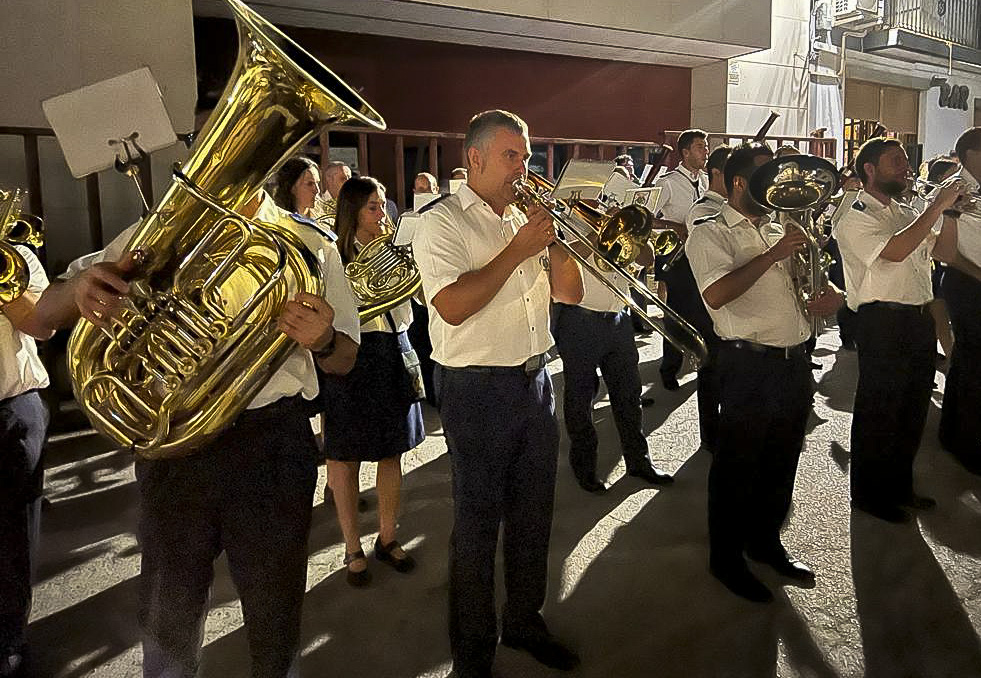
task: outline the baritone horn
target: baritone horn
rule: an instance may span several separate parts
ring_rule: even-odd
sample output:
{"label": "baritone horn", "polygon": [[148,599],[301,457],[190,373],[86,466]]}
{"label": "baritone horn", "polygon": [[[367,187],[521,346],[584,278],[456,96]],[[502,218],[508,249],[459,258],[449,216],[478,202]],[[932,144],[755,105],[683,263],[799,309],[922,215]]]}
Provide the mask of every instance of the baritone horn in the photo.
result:
{"label": "baritone horn", "polygon": [[[617,219],[617,215],[606,216],[576,201],[571,204],[549,196],[554,187],[550,181],[530,171],[527,178],[520,177],[513,184],[519,209],[526,213],[532,205],[537,205],[546,211],[562,229],[563,237],[557,236],[555,240],[587,272],[599,281],[626,305],[680,351],[687,356],[696,370],[706,362],[708,354],[707,344],[697,330],[653,293],[646,285],[627,269],[632,262],[627,247],[600,248],[591,240],[598,239],[606,227],[629,229],[632,219]],[[647,301],[656,305],[663,312],[663,319],[650,316],[630,295],[623,292],[604,275],[603,269],[578,251],[563,238],[571,235],[591,252],[593,259],[603,260],[605,268],[620,275],[632,289],[641,294]],[[622,240],[607,233],[604,240],[615,244]],[[651,225],[647,224],[646,229],[649,237]],[[625,232],[626,241],[633,241]],[[670,320],[674,327],[669,325],[665,320]]]}
{"label": "baritone horn", "polygon": [[291,228],[247,219],[238,213],[258,194],[266,179],[326,124],[355,124],[384,130],[384,120],[342,80],[239,0],[224,0],[235,17],[240,52],[225,91],[166,194],[138,226],[126,250],[141,253],[142,266],[130,281],[131,290],[122,310],[105,331],[83,319],[77,324],[69,343],[69,369],[77,401],[97,430],[146,459],[167,458],[188,454],[221,432],[237,417],[296,348],[296,343],[277,329],[276,322],[286,304],[299,290],[322,296],[325,290],[318,259]]}
{"label": "baritone horn", "polygon": [[8,191],[0,190],[0,304],[7,304],[19,298],[28,288],[30,281],[30,273],[28,264],[14,246],[21,245],[39,247],[43,244],[42,222],[40,218],[22,213],[21,206],[26,193],[18,189]]}

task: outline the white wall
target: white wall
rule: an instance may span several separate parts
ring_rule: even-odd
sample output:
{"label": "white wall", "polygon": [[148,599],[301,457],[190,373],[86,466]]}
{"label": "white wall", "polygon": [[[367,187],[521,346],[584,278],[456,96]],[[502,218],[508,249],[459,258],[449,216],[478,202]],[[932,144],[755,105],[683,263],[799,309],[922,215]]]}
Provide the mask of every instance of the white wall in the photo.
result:
{"label": "white wall", "polygon": [[[0,42],[4,47],[4,66],[0,71],[0,89],[5,95],[0,111],[0,126],[50,127],[39,104],[45,99],[148,65],[161,87],[166,107],[176,130],[182,132],[192,129],[196,84],[191,0],[5,0],[0,25]],[[69,260],[90,250],[84,180],[72,179],[56,139],[43,137],[39,143],[49,271],[54,273]],[[111,171],[100,174],[105,238],[109,239],[140,216],[138,200],[128,180]],[[21,138],[0,135],[0,187],[27,187]],[[169,183],[169,166],[185,152],[178,146],[155,153],[152,159],[156,196],[160,195]]]}
{"label": "white wall", "polygon": [[768,117],[771,110],[781,114],[770,131],[770,135],[806,136],[809,132],[808,119],[809,81],[806,66],[809,45],[810,0],[772,0],[772,46],[768,49],[730,60],[730,64],[737,64],[739,84],[729,84],[727,92],[727,130],[731,133],[754,133]]}
{"label": "white wall", "polygon": [[956,140],[965,130],[974,125],[974,98],[981,94],[981,77],[970,77],[956,72],[947,78],[951,85],[967,85],[971,92],[968,102],[968,110],[944,108],[939,107],[939,89],[935,88],[924,91],[920,94],[918,138],[923,145],[923,159],[927,160],[935,155],[950,152],[954,147]]}

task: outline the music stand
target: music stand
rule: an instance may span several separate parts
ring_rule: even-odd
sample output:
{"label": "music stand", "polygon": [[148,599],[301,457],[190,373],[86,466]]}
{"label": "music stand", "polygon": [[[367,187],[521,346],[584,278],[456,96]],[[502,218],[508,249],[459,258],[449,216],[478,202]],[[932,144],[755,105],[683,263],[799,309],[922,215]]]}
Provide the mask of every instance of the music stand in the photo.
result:
{"label": "music stand", "polygon": [[113,167],[132,178],[140,193],[144,208],[148,210],[138,178],[140,163],[146,161],[150,153],[170,146],[178,141],[157,83],[148,66],[42,101],[42,108],[59,142],[72,175],[76,178]]}
{"label": "music stand", "polygon": [[613,161],[606,161],[574,159],[568,161],[556,181],[551,197],[558,199],[598,199],[610,177],[615,165]]}

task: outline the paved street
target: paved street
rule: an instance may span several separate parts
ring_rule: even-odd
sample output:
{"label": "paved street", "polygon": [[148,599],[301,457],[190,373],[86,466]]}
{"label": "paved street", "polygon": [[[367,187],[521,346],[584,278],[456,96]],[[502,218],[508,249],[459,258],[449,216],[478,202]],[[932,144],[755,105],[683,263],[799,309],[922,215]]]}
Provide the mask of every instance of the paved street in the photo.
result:
{"label": "paved street", "polygon": [[[821,337],[815,356],[817,393],[785,541],[788,549],[817,570],[816,589],[780,588],[768,571],[759,573],[778,592],[775,602],[761,606],[734,597],[710,576],[707,567],[706,485],[710,457],[698,448],[694,385],[689,374],[675,393],[664,392],[657,377],[660,338],[641,337],[642,374],[656,403],[643,414],[655,464],[676,474],[676,484],[660,491],[624,475],[608,401],[597,402],[595,416],[601,436],[600,470],[614,485],[605,496],[588,495],[575,484],[562,446],[551,549],[550,589],[545,614],[554,632],[580,650],[584,665],[573,675],[593,678],[674,677],[981,677],[981,479],[966,472],[935,443],[943,376],[940,372],[917,469],[918,491],[938,499],[939,506],[912,525],[891,525],[849,510],[848,483],[850,410],[857,373],[857,354],[839,350],[834,330]],[[374,582],[365,590],[354,590],[344,581],[342,536],[332,507],[322,504],[323,472],[314,511],[303,633],[303,675],[400,678],[447,675],[450,653],[446,634],[447,546],[451,526],[450,467],[436,413],[427,411],[428,440],[406,458],[400,538],[419,560],[417,570],[405,576],[371,559]],[[131,458],[92,436],[52,444],[48,460],[42,553],[31,634],[42,676],[139,676],[140,656],[135,599],[139,556],[135,535],[137,502]],[[248,676],[247,645],[240,611],[224,560],[219,560],[206,634],[203,677]],[[566,675],[543,668],[525,654],[500,647],[494,673],[503,678]],[[362,514],[366,552],[374,541],[377,521],[372,468],[362,474],[368,503]],[[549,364],[560,395],[562,386],[561,361]]]}

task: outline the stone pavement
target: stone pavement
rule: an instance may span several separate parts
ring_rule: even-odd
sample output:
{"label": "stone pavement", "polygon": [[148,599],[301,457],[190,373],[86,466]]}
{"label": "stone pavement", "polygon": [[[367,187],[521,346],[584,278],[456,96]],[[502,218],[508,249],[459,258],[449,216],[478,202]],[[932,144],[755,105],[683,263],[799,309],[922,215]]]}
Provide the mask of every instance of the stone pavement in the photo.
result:
{"label": "stone pavement", "polygon": [[[940,374],[916,471],[919,491],[937,499],[940,505],[911,525],[896,526],[850,511],[848,503],[848,432],[857,365],[856,353],[840,350],[834,330],[821,337],[814,359],[820,362],[814,411],[798,475],[795,505],[783,538],[789,550],[817,569],[815,589],[781,588],[768,572],[759,573],[779,594],[769,606],[745,602],[726,591],[707,571],[706,482],[710,459],[698,446],[694,385],[689,375],[676,393],[663,392],[658,379],[659,337],[639,338],[643,375],[657,404],[643,412],[654,463],[675,473],[676,483],[662,491],[625,476],[607,399],[597,402],[595,416],[601,439],[600,468],[614,486],[605,496],[588,495],[578,488],[567,465],[565,440],[560,458],[550,564],[550,592],[545,614],[554,632],[580,650],[584,664],[572,674],[549,671],[525,654],[501,647],[494,673],[503,678],[568,675],[594,678],[697,677],[981,677],[981,478],[967,473],[937,446],[936,434],[943,379]],[[400,538],[420,562],[416,571],[403,576],[371,559],[374,581],[368,589],[353,590],[344,582],[342,537],[331,506],[322,504],[323,472],[314,511],[304,616],[302,669],[305,676],[440,677],[450,670],[446,629],[447,547],[451,524],[450,470],[436,413],[427,411],[428,440],[404,459],[405,476]],[[31,633],[41,676],[139,676],[140,656],[135,599],[139,556],[135,533],[137,503],[131,459],[94,436],[52,443],[49,455],[42,546]],[[223,559],[218,561],[201,676],[246,676],[249,670],[241,612]],[[377,519],[372,468],[365,468],[362,481],[368,503],[362,515],[366,551],[374,541]],[[549,365],[561,395],[561,361]]]}

